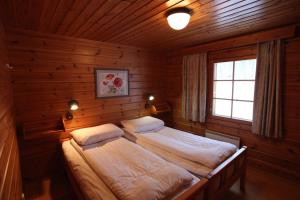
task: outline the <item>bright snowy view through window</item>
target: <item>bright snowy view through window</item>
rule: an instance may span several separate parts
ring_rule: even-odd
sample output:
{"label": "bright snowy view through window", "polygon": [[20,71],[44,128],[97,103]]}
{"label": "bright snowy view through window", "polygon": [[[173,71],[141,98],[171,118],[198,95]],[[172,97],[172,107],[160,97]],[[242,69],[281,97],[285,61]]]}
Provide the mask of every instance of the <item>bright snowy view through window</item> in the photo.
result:
{"label": "bright snowy view through window", "polygon": [[256,59],[251,59],[249,60],[243,60],[224,62],[215,63],[214,66],[213,96],[213,115],[218,116],[248,121],[252,121],[253,113],[253,104],[255,83],[256,63]]}

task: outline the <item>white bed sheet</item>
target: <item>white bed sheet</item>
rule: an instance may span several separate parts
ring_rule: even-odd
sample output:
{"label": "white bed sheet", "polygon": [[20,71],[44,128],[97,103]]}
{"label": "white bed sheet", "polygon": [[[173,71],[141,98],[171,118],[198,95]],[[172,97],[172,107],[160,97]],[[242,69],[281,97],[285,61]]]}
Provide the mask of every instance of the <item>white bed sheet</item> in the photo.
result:
{"label": "white bed sheet", "polygon": [[[80,186],[85,192],[88,199],[116,199],[116,197],[109,188],[105,185],[104,181],[100,178],[87,162],[73,146],[70,141],[66,141],[63,146],[64,153],[68,161],[71,168],[77,168],[74,170],[72,170],[76,179],[78,179]],[[171,196],[171,200],[175,198],[182,193],[187,190],[200,180],[198,178],[190,174],[193,180],[191,184],[179,189],[176,193]]]}
{"label": "white bed sheet", "polygon": [[79,186],[81,191],[86,199],[91,200],[97,199],[102,200],[117,200],[117,198],[112,192],[105,184],[95,173],[81,156],[74,148],[71,144],[70,141],[65,141],[62,145],[63,152],[66,159],[69,167],[75,179]]}
{"label": "white bed sheet", "polygon": [[134,142],[138,144],[159,155],[165,159],[174,163],[184,168],[197,175],[201,176],[205,176],[228,157],[236,152],[237,148],[231,144],[210,139],[195,135],[175,129],[167,127],[160,128],[162,129],[147,132],[137,133],[131,131],[125,128],[125,137]]}

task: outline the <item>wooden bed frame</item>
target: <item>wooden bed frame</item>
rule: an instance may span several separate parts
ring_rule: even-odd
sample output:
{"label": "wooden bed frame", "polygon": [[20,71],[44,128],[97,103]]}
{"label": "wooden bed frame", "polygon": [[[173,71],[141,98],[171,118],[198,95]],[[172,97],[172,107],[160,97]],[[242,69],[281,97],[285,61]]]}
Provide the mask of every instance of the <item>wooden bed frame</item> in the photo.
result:
{"label": "wooden bed frame", "polygon": [[[208,181],[206,178],[201,178],[200,181],[195,184],[187,190],[176,197],[175,200],[203,200],[205,196],[206,192],[206,189]],[[79,200],[89,200],[85,196],[81,189],[70,168],[68,162],[65,157],[63,152],[62,148],[61,148],[63,160],[63,164],[67,175],[70,182],[77,198]]]}
{"label": "wooden bed frame", "polygon": [[[225,161],[210,173],[207,177],[209,179],[201,178],[201,180],[189,189],[177,197],[176,200],[182,200],[193,199],[202,200],[200,199],[210,200],[221,199],[228,191],[231,186],[240,178],[240,189],[245,192],[245,182],[247,163],[247,148],[248,147],[244,146]],[[79,200],[87,200],[80,188],[70,169],[64,155],[63,160],[67,175],[75,192],[76,196]]]}
{"label": "wooden bed frame", "polygon": [[205,192],[205,196],[204,199],[210,200],[221,199],[228,191],[233,184],[239,179],[240,179],[240,190],[244,192],[245,190],[245,183],[247,164],[247,148],[248,147],[244,146],[241,148],[234,154],[227,159],[220,165],[207,175],[208,181],[208,185]]}
{"label": "wooden bed frame", "polygon": [[[234,154],[228,158],[216,168],[212,171],[198,183],[196,184],[187,191],[181,194],[177,199],[182,200],[187,199],[201,199],[210,200],[221,199],[228,191],[233,184],[240,178],[240,190],[244,192],[245,190],[245,184],[247,164],[247,147],[243,146]],[[64,163],[67,174],[70,180],[78,199],[87,199],[84,196],[71,172],[68,164],[64,156],[63,157]],[[199,198],[199,194],[204,197],[203,198]],[[203,193],[203,188],[206,190]]]}

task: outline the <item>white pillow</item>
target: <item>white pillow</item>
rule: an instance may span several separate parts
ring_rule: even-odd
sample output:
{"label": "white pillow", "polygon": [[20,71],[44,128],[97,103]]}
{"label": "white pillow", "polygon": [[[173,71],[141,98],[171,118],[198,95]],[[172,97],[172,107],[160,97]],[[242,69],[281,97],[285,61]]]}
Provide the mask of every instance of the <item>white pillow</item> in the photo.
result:
{"label": "white pillow", "polygon": [[87,145],[95,143],[108,139],[122,136],[124,133],[122,129],[113,124],[104,124],[102,125],[91,127],[80,129],[75,130],[71,132],[71,134],[74,140],[80,145]]}
{"label": "white pillow", "polygon": [[147,116],[145,117],[143,117],[131,120],[125,120],[121,121],[121,123],[124,127],[130,131],[135,132],[142,132],[154,130],[161,128],[164,126],[164,121],[161,120],[153,117]]}

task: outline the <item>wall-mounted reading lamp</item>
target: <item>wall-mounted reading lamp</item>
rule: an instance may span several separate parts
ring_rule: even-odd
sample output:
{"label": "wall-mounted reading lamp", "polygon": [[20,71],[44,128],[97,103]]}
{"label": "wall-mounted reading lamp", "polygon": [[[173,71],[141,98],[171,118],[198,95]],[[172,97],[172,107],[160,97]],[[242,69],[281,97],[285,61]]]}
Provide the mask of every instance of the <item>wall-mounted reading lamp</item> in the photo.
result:
{"label": "wall-mounted reading lamp", "polygon": [[74,111],[78,109],[79,108],[79,104],[78,101],[74,100],[70,100],[68,103],[69,110],[66,114],[66,119],[70,120],[74,118],[73,117],[72,111]]}
{"label": "wall-mounted reading lamp", "polygon": [[152,105],[152,103],[155,98],[153,94],[148,94],[147,96],[147,100],[145,106],[146,109],[150,108]]}

